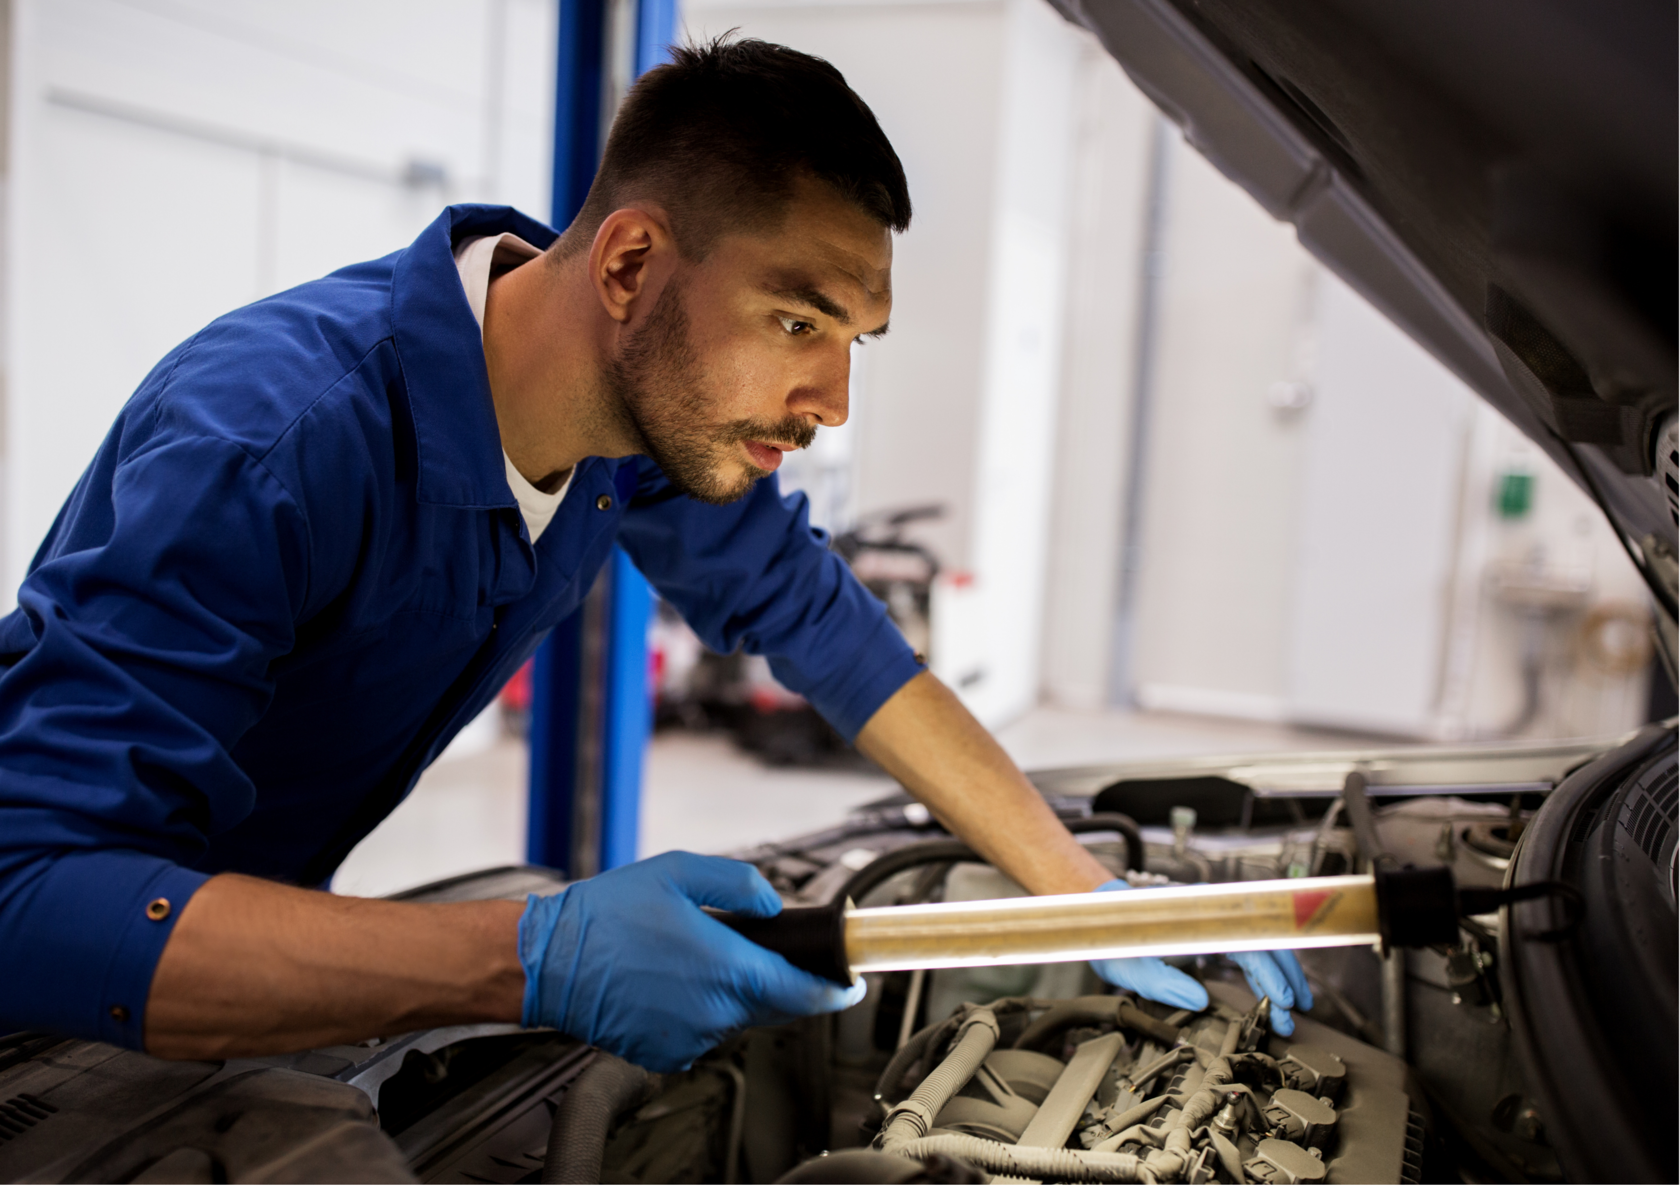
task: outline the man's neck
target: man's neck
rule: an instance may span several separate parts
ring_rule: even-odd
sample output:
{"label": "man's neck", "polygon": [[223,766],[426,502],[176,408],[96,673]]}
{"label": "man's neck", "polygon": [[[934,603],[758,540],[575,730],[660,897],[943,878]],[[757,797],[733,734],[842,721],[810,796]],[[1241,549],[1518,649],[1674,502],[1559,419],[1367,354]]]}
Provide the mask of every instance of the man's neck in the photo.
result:
{"label": "man's neck", "polygon": [[620,456],[629,453],[600,376],[603,347],[600,334],[603,318],[582,273],[584,259],[575,258],[559,266],[544,257],[507,272],[490,282],[485,311],[484,347],[494,406],[503,447],[516,469],[538,489],[552,489],[583,457]]}

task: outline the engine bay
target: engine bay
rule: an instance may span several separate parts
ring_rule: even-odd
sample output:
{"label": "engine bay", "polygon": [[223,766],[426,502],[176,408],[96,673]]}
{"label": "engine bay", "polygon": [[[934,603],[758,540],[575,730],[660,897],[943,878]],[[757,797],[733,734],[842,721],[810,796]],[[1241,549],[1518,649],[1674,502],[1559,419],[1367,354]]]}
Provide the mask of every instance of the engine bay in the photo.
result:
{"label": "engine bay", "polygon": [[[101,1044],[30,1032],[0,1038],[0,1179],[48,1182],[1257,1182],[1563,1181],[1591,1177],[1662,1178],[1673,1106],[1676,761],[1673,729],[1658,725],[1613,746],[1291,756],[1042,773],[1039,790],[1100,862],[1138,886],[1347,873],[1369,859],[1335,786],[1352,769],[1370,783],[1380,847],[1397,863],[1450,866],[1461,886],[1502,886],[1519,866],[1578,887],[1574,900],[1522,907],[1564,916],[1512,931],[1513,910],[1463,919],[1458,943],[1414,950],[1326,948],[1300,954],[1316,1001],[1280,1036],[1234,965],[1219,956],[1177,960],[1209,990],[1207,1010],[1178,1010],[1106,988],[1083,962],[869,973],[865,999],[844,1013],[739,1033],[681,1073],[657,1078],[556,1033],[505,1026],[451,1027],[267,1059],[172,1063]],[[755,863],[791,905],[882,905],[1008,897],[1023,893],[902,795],[869,805],[831,829],[733,855]],[[553,871],[514,866],[455,878],[397,896],[416,902],[519,897],[565,885]],[[1629,1058],[1626,1034],[1647,1035],[1653,1055]],[[1585,1124],[1613,1139],[1595,1146]]]}

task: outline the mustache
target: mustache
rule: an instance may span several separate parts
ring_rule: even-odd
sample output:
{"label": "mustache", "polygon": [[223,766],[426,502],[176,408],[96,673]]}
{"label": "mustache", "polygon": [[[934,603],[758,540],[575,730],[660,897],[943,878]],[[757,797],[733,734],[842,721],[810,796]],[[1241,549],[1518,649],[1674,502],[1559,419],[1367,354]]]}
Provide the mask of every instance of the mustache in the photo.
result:
{"label": "mustache", "polygon": [[749,441],[759,441],[791,445],[797,449],[806,449],[814,442],[818,427],[803,418],[789,417],[779,421],[737,420],[724,425],[720,433],[720,439],[727,444]]}

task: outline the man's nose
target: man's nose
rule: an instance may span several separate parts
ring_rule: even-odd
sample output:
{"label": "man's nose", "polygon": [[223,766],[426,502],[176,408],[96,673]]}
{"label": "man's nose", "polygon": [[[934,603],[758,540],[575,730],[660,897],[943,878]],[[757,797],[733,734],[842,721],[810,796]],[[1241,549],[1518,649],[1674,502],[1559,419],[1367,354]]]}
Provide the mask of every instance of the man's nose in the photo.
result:
{"label": "man's nose", "polygon": [[817,372],[804,377],[804,381],[794,388],[788,399],[788,409],[791,414],[804,418],[821,427],[836,427],[845,423],[848,417],[849,393],[850,355],[849,351]]}

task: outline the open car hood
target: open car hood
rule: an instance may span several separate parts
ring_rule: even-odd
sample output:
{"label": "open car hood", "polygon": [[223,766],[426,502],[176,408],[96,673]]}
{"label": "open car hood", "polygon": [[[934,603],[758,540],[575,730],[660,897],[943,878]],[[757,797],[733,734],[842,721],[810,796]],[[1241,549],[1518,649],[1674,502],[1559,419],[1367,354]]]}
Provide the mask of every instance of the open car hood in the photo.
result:
{"label": "open car hood", "polygon": [[1301,242],[1531,437],[1601,506],[1651,588],[1665,660],[1674,672],[1676,561],[1676,7],[1671,0],[1421,0],[1401,5],[1373,0],[1050,0],[1067,18],[1089,29],[1197,149],[1276,217],[1294,223]]}

